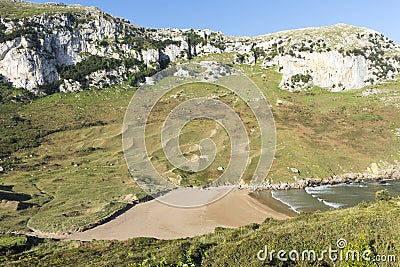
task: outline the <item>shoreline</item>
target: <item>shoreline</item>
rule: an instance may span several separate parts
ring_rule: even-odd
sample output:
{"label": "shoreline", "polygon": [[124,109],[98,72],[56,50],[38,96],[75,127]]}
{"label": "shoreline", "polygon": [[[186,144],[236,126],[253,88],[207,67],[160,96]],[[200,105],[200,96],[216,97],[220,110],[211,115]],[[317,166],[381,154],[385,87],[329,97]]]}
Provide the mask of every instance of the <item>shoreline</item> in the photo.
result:
{"label": "shoreline", "polygon": [[308,187],[314,187],[326,185],[333,185],[354,183],[371,182],[379,182],[393,180],[400,180],[400,171],[393,172],[393,170],[382,170],[382,174],[376,175],[371,174],[367,173],[349,173],[341,175],[333,176],[326,179],[309,178],[301,179],[294,183],[284,183],[272,184],[266,183],[262,185],[241,185],[241,187],[249,190],[250,192],[264,190],[285,190],[300,189],[304,189]]}
{"label": "shoreline", "polygon": [[235,189],[216,202],[200,207],[187,209],[169,206],[155,199],[138,205],[127,211],[123,214],[108,222],[83,232],[76,232],[62,238],[68,240],[77,240],[86,241],[95,239],[102,240],[125,240],[130,238],[143,237],[148,237],[167,240],[184,238],[196,236],[214,232],[216,227],[234,228],[254,223],[261,223],[267,218],[271,218],[282,220],[290,218],[295,216],[286,205],[282,206],[280,202],[271,197],[268,203],[261,203],[250,195],[249,191],[245,189]]}
{"label": "shoreline", "polygon": [[[266,214],[274,214],[279,220],[283,216],[285,219],[299,215],[287,205],[272,197],[271,191],[276,190],[287,190],[304,189],[307,187],[315,187],[325,185],[331,185],[355,183],[370,182],[379,182],[393,180],[400,180],[400,171],[391,172],[383,170],[381,175],[373,175],[369,173],[365,174],[359,173],[350,173],[337,176],[333,176],[327,179],[317,179],[309,178],[292,183],[267,184],[255,186],[247,185],[234,186],[234,189],[227,195],[229,196],[233,192],[247,192],[247,197],[241,196],[239,199],[247,201],[247,207],[253,207],[259,212],[265,209],[270,213]],[[82,232],[62,233],[45,233],[32,229],[32,232],[18,231],[13,231],[10,233],[20,234],[42,238],[49,238],[65,240],[75,240],[71,237],[78,236],[82,236],[82,234],[93,230],[113,222],[137,207],[141,206],[153,201],[160,203],[157,199],[148,197],[143,201],[139,201],[132,203],[127,203],[127,207],[114,213],[100,221],[96,222],[85,228]],[[230,223],[219,219],[210,215],[207,219],[215,222],[221,224],[211,228],[210,224],[204,226],[202,231],[199,231],[199,234],[187,235],[186,237],[198,235],[213,232],[215,227],[239,227],[243,225],[252,223],[245,220],[241,221],[246,224],[238,225],[240,219],[234,223]],[[137,235],[120,240],[136,237],[143,237],[143,235]],[[269,216],[265,216],[262,221],[259,217],[258,222],[264,221]],[[159,238],[157,236],[146,235],[149,237]],[[223,204],[220,208],[223,210],[226,208]],[[220,201],[225,200],[224,196]],[[198,218],[205,218],[203,215]],[[175,232],[177,237],[180,234]],[[206,190],[212,190],[211,187]],[[217,213],[215,209],[212,212]],[[197,224],[193,222],[193,225]]]}
{"label": "shoreline", "polygon": [[276,210],[280,210],[280,211],[288,216],[293,217],[297,216],[299,213],[294,211],[290,206],[272,196],[272,190],[257,190],[259,191],[249,192],[249,195],[257,201],[264,205],[267,205]]}
{"label": "shoreline", "polygon": [[[213,232],[216,227],[223,227],[232,228],[241,226],[252,223],[261,223],[268,217],[276,219],[286,219],[294,217],[298,215],[290,206],[274,198],[271,192],[274,190],[285,190],[304,189],[308,187],[315,187],[325,185],[331,185],[368,182],[378,182],[390,180],[400,180],[400,171],[395,171],[391,170],[382,170],[381,174],[377,175],[366,173],[351,173],[330,177],[326,179],[317,179],[309,178],[292,183],[267,184],[256,186],[247,185],[233,186],[234,189],[220,200],[206,206],[206,210],[199,213],[184,216],[181,214],[177,217],[181,218],[182,222],[187,221],[187,224],[184,223],[171,229],[171,225],[164,226],[165,233],[158,232],[154,234],[145,231],[141,233],[135,232],[133,236],[123,238],[119,240],[137,237],[153,237],[159,239],[175,239],[196,236]],[[93,233],[97,227],[103,228],[108,223],[98,225],[83,232],[76,232],[64,239],[74,240],[74,237],[78,237],[78,240],[89,240],[88,237],[99,237],[97,234]],[[230,205],[237,206],[237,200],[243,201],[242,204],[246,202],[246,208],[251,213],[244,216],[243,215],[243,208],[239,204],[238,210],[234,211],[228,209]],[[186,219],[192,215],[206,221],[203,226],[197,222]],[[138,206],[146,204],[153,201],[160,203],[156,198],[147,202],[137,204],[126,212],[128,212]],[[176,228],[184,229],[188,224],[195,228],[194,230],[186,229],[180,232]],[[239,192],[247,192],[238,197]],[[112,222],[120,216],[118,216],[108,222]],[[104,236],[108,239],[115,239],[108,236]],[[241,213],[242,217],[234,216]],[[232,214],[236,219],[231,220]],[[213,188],[208,188],[205,190],[213,190]],[[85,233],[91,232],[87,237]],[[125,216],[124,212],[121,216]]]}

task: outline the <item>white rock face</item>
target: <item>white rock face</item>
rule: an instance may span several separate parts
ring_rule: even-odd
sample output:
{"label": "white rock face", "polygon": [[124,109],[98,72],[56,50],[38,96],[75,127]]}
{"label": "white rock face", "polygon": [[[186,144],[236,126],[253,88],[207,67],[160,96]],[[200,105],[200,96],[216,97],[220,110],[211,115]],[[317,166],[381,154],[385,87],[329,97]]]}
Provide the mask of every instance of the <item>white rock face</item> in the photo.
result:
{"label": "white rock face", "polygon": [[159,54],[158,50],[152,49],[148,49],[150,50],[143,50],[142,53],[142,60],[146,65],[150,67],[151,66],[159,61]]}
{"label": "white rock face", "polygon": [[[60,79],[58,69],[59,66],[66,66],[76,64],[86,57],[88,54],[111,58],[120,58],[121,53],[128,57],[140,59],[140,53],[127,44],[115,45],[108,45],[104,47],[98,44],[103,40],[115,38],[116,34],[125,34],[122,30],[124,24],[120,21],[106,16],[101,12],[90,13],[78,15],[59,14],[51,16],[45,14],[37,17],[33,17],[29,19],[31,24],[40,26],[31,26],[36,28],[38,41],[35,43],[24,35],[0,44],[0,74],[4,76],[15,87],[21,87],[33,92],[38,92],[39,85],[52,84],[56,82]],[[11,22],[0,19],[0,22],[10,29],[11,32],[21,25],[20,21]],[[80,87],[75,84],[67,81],[60,90],[65,91],[73,91]],[[146,54],[146,60],[149,62],[157,61],[158,52],[154,56],[154,50]],[[75,22],[79,19],[83,21],[79,25]]]}
{"label": "white rock face", "polygon": [[77,81],[69,80],[64,80],[63,84],[60,85],[60,91],[63,92],[71,92],[78,91],[82,90],[81,84]]}
{"label": "white rock face", "polygon": [[27,41],[23,37],[8,43],[5,44],[6,49],[0,49],[4,51],[1,58],[0,65],[0,74],[7,78],[15,87],[22,87],[31,90],[40,85],[57,81],[59,78],[54,59],[47,59],[42,57],[28,48],[26,48]]}
{"label": "white rock face", "polygon": [[185,50],[181,48],[176,45],[172,44],[165,48],[164,52],[169,58],[171,62],[175,62],[179,57],[181,53],[181,51],[183,51]]}
{"label": "white rock face", "polygon": [[196,47],[196,51],[200,51],[202,53],[207,53],[205,54],[212,53],[221,53],[221,50],[218,48],[209,44],[205,44],[207,45],[199,45]]}
{"label": "white rock face", "polygon": [[[255,37],[230,37],[209,30],[147,29],[131,25],[125,21],[92,8],[86,8],[83,13],[49,15],[45,14],[27,19],[11,20],[0,18],[0,22],[8,34],[21,29],[31,31],[16,37],[12,40],[3,40],[0,44],[0,74],[15,87],[21,87],[38,94],[42,85],[61,84],[59,89],[64,92],[80,90],[90,87],[102,88],[108,85],[134,79],[133,75],[145,66],[158,70],[165,67],[170,63],[190,57],[215,53],[232,52],[236,54],[236,63],[253,65],[262,62],[263,67],[277,66],[283,77],[279,87],[290,90],[296,90],[315,85],[335,91],[346,89],[358,88],[394,77],[400,72],[400,47],[384,36],[374,31],[341,24],[326,27],[295,30]],[[62,75],[61,70],[67,66],[78,64],[88,58],[91,54],[106,59],[116,59],[118,64],[105,64],[80,78]],[[310,81],[293,84],[292,77],[298,75],[309,75]]]}
{"label": "white rock face", "polygon": [[345,57],[336,51],[329,51],[331,52],[317,53],[300,53],[300,58],[295,57],[288,55],[278,58],[278,64],[281,68],[283,76],[279,87],[288,88],[291,77],[297,74],[310,74],[314,85],[326,88],[336,88],[340,90],[340,88],[360,88],[365,86],[365,82],[369,77],[369,70],[368,65],[364,57],[360,56],[345,56]]}

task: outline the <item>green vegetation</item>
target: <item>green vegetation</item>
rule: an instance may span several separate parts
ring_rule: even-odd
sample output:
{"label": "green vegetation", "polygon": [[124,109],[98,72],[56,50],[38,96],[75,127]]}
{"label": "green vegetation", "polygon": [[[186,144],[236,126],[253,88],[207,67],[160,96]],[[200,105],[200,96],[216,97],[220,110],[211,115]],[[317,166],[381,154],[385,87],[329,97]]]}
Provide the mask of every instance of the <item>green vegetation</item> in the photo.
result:
{"label": "green vegetation", "polygon": [[139,82],[145,82],[145,78],[147,77],[151,77],[153,75],[157,72],[155,69],[147,67],[142,63],[138,65],[141,66],[141,70],[138,72],[132,74],[129,78],[127,82],[129,85],[133,86],[137,86]]}
{"label": "green vegetation", "polygon": [[0,104],[0,117],[4,124],[0,132],[1,164],[6,173],[0,175],[0,186],[12,187],[13,192],[30,196],[23,204],[14,205],[9,199],[0,206],[0,231],[29,230],[28,226],[32,228],[48,232],[65,232],[86,228],[105,219],[136,199],[146,196],[134,183],[126,167],[121,148],[121,126],[125,110],[135,89],[115,86],[101,91],[89,90],[78,93],[63,94],[59,93],[49,96],[35,99],[29,104],[9,102]]}
{"label": "green vegetation", "polygon": [[135,36],[125,35],[121,42],[122,43],[128,44],[132,44],[135,49],[140,50],[154,49],[161,50],[170,45],[175,45],[180,46],[181,42],[179,41],[175,41],[170,39],[162,40],[156,40],[151,38],[143,37],[139,37]]}
{"label": "green vegetation", "polygon": [[376,193],[376,200],[379,201],[387,201],[391,199],[391,197],[388,191],[389,190],[381,190],[377,192]]}
{"label": "green vegetation", "polygon": [[294,83],[292,84],[301,82],[304,83],[308,83],[312,78],[313,77],[309,74],[303,75],[305,74],[297,74],[291,77],[291,82]]}
{"label": "green vegetation", "polygon": [[96,71],[101,70],[108,70],[113,69],[123,64],[120,60],[112,58],[101,57],[96,55],[90,55],[85,59],[75,65],[65,66],[60,70],[60,79],[70,79],[81,82],[83,84],[87,83],[85,77]]}
{"label": "green vegetation", "polygon": [[[3,82],[4,90],[0,91],[4,101],[0,105],[0,118],[4,126],[0,132],[1,165],[5,170],[6,174],[0,174],[0,186],[13,186],[13,193],[30,195],[30,199],[20,203],[8,202],[0,207],[0,231],[27,230],[31,228],[48,232],[64,232],[84,229],[103,220],[135,199],[145,197],[131,178],[125,164],[121,146],[121,127],[125,110],[135,90],[126,85],[116,86],[103,90],[89,90],[66,94],[58,93],[45,97],[36,98],[23,95],[23,91],[10,88]],[[393,81],[371,87],[380,90],[380,94],[361,97],[362,90],[356,90],[334,93],[318,88],[305,92],[291,93],[277,88],[281,77],[274,69],[264,69],[258,66],[244,66],[240,69],[256,83],[271,104],[276,123],[277,139],[276,159],[267,178],[271,183],[294,182],[291,166],[301,170],[300,178],[324,178],[337,174],[353,172],[365,172],[372,162],[384,161],[392,163],[399,159],[400,144],[394,131],[400,127],[398,100],[399,82]],[[152,134],[146,141],[153,158],[154,165],[167,176],[178,179],[185,185],[201,185],[215,178],[218,173],[215,168],[199,174],[174,169],[168,164],[156,138],[164,113],[154,111],[152,121],[148,126]],[[196,149],[192,149],[203,137],[207,137],[215,130],[214,140],[220,150],[215,166],[225,166],[229,152],[226,133],[213,123],[195,120],[184,128],[182,133],[181,146],[189,158],[200,154]],[[195,96],[218,96],[220,100],[230,104],[235,102],[236,96],[225,93],[221,88],[193,86],[184,88],[180,97],[165,96],[159,104],[160,110],[174,107],[183,100]],[[233,107],[243,119],[248,130],[255,126],[250,113],[239,101]],[[234,61],[234,52],[203,57],[195,60],[223,60],[226,64]],[[256,156],[258,138],[256,131],[252,138],[252,158]],[[246,176],[256,166],[250,164]],[[197,131],[201,123],[203,131]],[[274,105],[279,100],[283,102],[279,105]],[[178,95],[176,90],[170,94]]]}
{"label": "green vegetation", "polygon": [[205,43],[205,39],[196,33],[195,32],[192,28],[191,31],[190,29],[186,34],[186,36],[188,40],[189,45],[194,46],[195,46],[201,43]]}
{"label": "green vegetation", "polygon": [[[11,266],[25,265],[78,266],[94,265],[99,266],[237,266],[334,266],[328,255],[320,261],[292,261],[282,262],[277,259],[276,253],[280,250],[290,251],[294,249],[298,251],[314,249],[319,257],[324,249],[337,249],[337,240],[346,239],[347,245],[343,251],[343,261],[337,262],[335,266],[397,266],[400,255],[400,207],[398,203],[399,199],[394,199],[389,201],[380,201],[376,203],[363,203],[354,208],[332,211],[324,213],[302,214],[295,218],[283,221],[267,219],[261,224],[254,224],[234,229],[216,228],[214,233],[192,238],[168,241],[145,238],[137,238],[122,242],[114,241],[93,241],[89,242],[71,241],[59,241],[36,239],[25,241],[26,237],[5,235],[0,240],[0,260]],[[346,260],[346,254],[354,250],[362,254],[366,249],[371,250],[370,260],[353,261],[351,255]],[[271,251],[276,250],[272,262],[268,258],[264,261],[257,260],[257,255],[260,250],[264,250],[265,246]],[[385,255],[392,262],[373,262],[378,259],[378,255]]]}
{"label": "green vegetation", "polygon": [[[243,122],[250,138],[250,159],[256,162],[261,142],[260,133],[257,127],[256,119],[251,110],[248,108],[243,100],[231,93],[231,91],[220,86],[201,83],[193,83],[177,87],[166,94],[156,105],[149,117],[146,132],[147,150],[152,159],[154,166],[162,173],[179,184],[184,185],[201,186],[216,180],[222,173],[216,169],[220,166],[226,168],[229,162],[230,154],[230,142],[227,134],[223,128],[217,123],[206,119],[196,119],[185,125],[181,131],[180,140],[181,149],[187,159],[193,159],[200,156],[199,146],[197,146],[203,138],[211,138],[215,143],[217,148],[215,161],[205,170],[195,173],[189,169],[184,171],[173,167],[168,161],[164,154],[161,142],[161,133],[163,124],[168,114],[164,110],[172,110],[180,104],[190,99],[203,97],[216,98],[230,106],[239,116]],[[243,178],[246,182],[252,178],[252,173],[255,171],[256,165],[252,164],[246,171]]]}
{"label": "green vegetation", "polygon": [[4,0],[0,0],[0,17],[5,18],[12,18],[10,19],[18,18],[18,19],[40,15],[45,13],[49,14],[62,13],[82,13],[86,12],[87,8],[80,6],[66,6],[62,4],[50,3],[44,4],[40,4],[28,2],[20,1]]}
{"label": "green vegetation", "polygon": [[[274,183],[283,182],[294,182],[293,175],[288,167],[295,167],[301,170],[300,178],[312,177],[317,178],[324,178],[344,173],[365,172],[367,167],[373,162],[378,162],[382,161],[392,163],[399,159],[400,144],[393,132],[400,125],[400,121],[398,116],[399,108],[397,104],[400,85],[398,81],[392,81],[358,90],[351,90],[335,93],[316,87],[306,92],[291,93],[277,88],[282,76],[272,69],[266,70],[258,66],[240,66],[243,70],[257,85],[262,91],[272,107],[276,125],[277,144],[275,160],[267,178]],[[362,98],[361,91],[372,87],[382,93]],[[278,100],[282,100],[283,105],[274,105]]]}
{"label": "green vegetation", "polygon": [[19,102],[25,102],[29,101],[34,98],[34,95],[21,88],[15,88],[9,83],[5,81],[4,77],[0,74],[0,103]]}
{"label": "green vegetation", "polygon": [[234,65],[235,59],[235,55],[239,56],[241,55],[234,52],[223,52],[225,53],[214,54],[210,54],[193,58],[192,60],[193,62],[210,61],[214,61],[222,63],[228,65],[232,67]]}
{"label": "green vegetation", "polygon": [[26,24],[24,28],[19,28],[9,33],[5,33],[6,28],[4,24],[0,23],[0,43],[1,43],[16,39],[17,38],[23,36],[28,36],[32,41],[32,38],[35,38],[32,36],[37,34],[37,33],[33,28],[27,25]]}
{"label": "green vegetation", "polygon": [[[285,222],[268,219],[260,225],[254,224],[236,229],[215,228],[215,233],[187,239],[168,241],[140,238],[123,242],[111,241],[59,241],[9,234],[14,231],[26,232],[65,233],[87,229],[106,220],[132,203],[147,196],[134,182],[126,167],[121,146],[121,128],[125,110],[135,90],[134,86],[156,71],[135,59],[118,60],[91,55],[77,65],[60,67],[60,77],[81,82],[85,91],[66,94],[54,93],[59,84],[50,84],[42,86],[43,92],[55,94],[45,97],[37,97],[21,89],[15,89],[0,76],[0,200],[0,232],[8,234],[0,234],[0,264],[13,265],[51,265],[56,266],[77,265],[186,266],[309,266],[332,266],[329,260],[307,263],[299,262],[259,261],[256,253],[267,245],[269,250],[314,249],[319,252],[331,245],[335,247],[338,238],[345,238],[349,244],[344,250],[372,250],[371,260],[379,255],[400,255],[399,198],[393,198],[384,190],[376,193],[376,203],[363,203],[356,207],[324,213],[302,214]],[[296,178],[324,178],[341,173],[362,172],[373,162],[397,162],[400,157],[400,138],[394,133],[400,129],[399,104],[399,81],[392,81],[363,89],[334,93],[315,87],[305,92],[289,93],[278,88],[281,76],[274,68],[266,69],[256,66],[237,66],[257,84],[270,104],[275,118],[277,138],[276,159],[267,178],[271,183],[294,182],[291,166],[301,170]],[[252,161],[243,178],[248,181],[255,166],[259,136],[254,117],[242,101],[223,88],[201,84],[192,84],[179,87],[165,96],[153,111],[149,119],[146,144],[154,165],[159,171],[182,185],[202,185],[215,179],[218,175],[217,166],[227,167],[230,151],[227,134],[218,124],[204,119],[195,120],[187,124],[181,132],[180,145],[187,158],[196,158],[200,153],[197,145],[202,138],[211,137],[217,146],[217,158],[208,170],[196,173],[174,169],[167,161],[160,145],[160,127],[165,117],[165,110],[171,110],[184,100],[195,97],[216,97],[231,106],[245,123],[250,139],[250,156]],[[341,24],[335,32],[328,28],[311,31],[310,38],[317,36],[314,40],[303,40],[304,30],[293,31],[267,51],[257,48],[252,49],[255,58],[267,57],[271,59],[279,53],[299,51],[321,52],[331,50],[325,43],[336,45],[342,42],[343,27],[350,28]],[[45,14],[86,12],[88,8],[58,4],[39,4],[0,0],[0,17],[12,20]],[[132,75],[125,84],[110,87],[101,91],[89,89],[86,76],[99,70],[109,70],[122,65],[128,68],[138,67],[138,72]],[[0,43],[22,36],[28,37],[31,50],[40,46],[37,25],[24,21],[23,27],[5,33],[5,26],[0,23]],[[171,44],[180,45],[177,41],[157,41],[149,38],[127,35],[120,40],[103,40],[97,45],[106,46],[116,42],[130,44],[137,49],[162,49]],[[215,36],[202,37],[192,30],[185,33],[189,44],[188,59],[197,53],[190,48],[207,41],[220,48],[224,47]],[[382,60],[385,53],[369,53],[369,59],[381,70],[376,75],[381,78],[394,69]],[[234,62],[235,53],[223,53],[192,59],[196,61],[213,59],[230,65]],[[346,47],[340,50],[343,55],[366,55],[366,49]],[[308,83],[312,77],[308,74],[292,76],[292,83]],[[344,261],[342,266],[376,266],[373,262]],[[363,98],[361,93],[365,89],[377,89],[379,93]],[[375,45],[382,36],[371,33],[368,40]],[[76,26],[94,18],[83,16],[75,21]],[[326,42],[319,38],[322,32]],[[345,31],[360,31],[356,28]]]}
{"label": "green vegetation", "polygon": [[28,103],[35,98],[34,95],[21,88],[17,89],[13,87],[8,83],[4,81],[2,76],[0,74],[0,111],[1,109],[0,119],[2,122],[3,128],[0,132],[0,158],[8,156],[13,152],[23,148],[27,148],[37,146],[41,137],[45,133],[40,131],[39,128],[34,126],[29,119],[17,113],[18,109],[24,105],[21,103]]}
{"label": "green vegetation", "polygon": [[104,70],[108,71],[116,68],[121,66],[125,66],[128,69],[135,67],[139,71],[132,73],[127,81],[128,85],[136,86],[140,82],[144,82],[145,77],[149,77],[155,74],[156,70],[145,65],[145,63],[134,58],[117,59],[97,56],[98,55],[90,55],[82,61],[74,65],[64,66],[60,67],[60,76],[61,80],[55,84],[51,84],[46,86],[42,86],[41,88],[45,93],[50,94],[57,92],[58,87],[63,79],[70,80],[78,81],[82,85],[82,89],[87,89],[89,86],[89,82],[87,76],[95,72],[100,70]]}
{"label": "green vegetation", "polygon": [[[189,48],[188,47],[187,55],[188,59],[191,59],[196,55],[195,46],[201,43],[205,44],[206,42],[206,40],[202,37],[196,33],[195,33],[193,29],[189,30],[191,31],[186,32],[186,36]],[[193,48],[193,52],[192,50]]]}
{"label": "green vegetation", "polygon": [[251,50],[253,53],[255,59],[255,63],[258,63],[258,59],[261,57],[265,57],[265,52],[262,48],[258,47],[253,47]]}

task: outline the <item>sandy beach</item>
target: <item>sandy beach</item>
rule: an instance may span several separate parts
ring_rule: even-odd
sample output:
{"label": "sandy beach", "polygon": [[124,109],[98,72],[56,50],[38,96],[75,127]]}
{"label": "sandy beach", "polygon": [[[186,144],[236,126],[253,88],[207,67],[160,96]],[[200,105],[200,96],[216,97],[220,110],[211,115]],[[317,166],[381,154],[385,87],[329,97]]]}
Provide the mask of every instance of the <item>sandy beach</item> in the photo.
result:
{"label": "sandy beach", "polygon": [[195,236],[213,232],[216,227],[237,227],[252,223],[261,223],[268,217],[279,219],[286,219],[295,215],[288,207],[273,198],[265,199],[263,204],[250,196],[248,190],[242,190],[236,189],[231,192],[219,200],[205,206],[194,208],[180,208],[167,205],[157,200],[153,200],[148,202],[139,204],[112,220],[104,224],[83,232],[71,234],[67,239],[76,240],[90,240],[94,239],[103,240],[124,240],[136,237],[152,237],[160,239],[175,239]]}

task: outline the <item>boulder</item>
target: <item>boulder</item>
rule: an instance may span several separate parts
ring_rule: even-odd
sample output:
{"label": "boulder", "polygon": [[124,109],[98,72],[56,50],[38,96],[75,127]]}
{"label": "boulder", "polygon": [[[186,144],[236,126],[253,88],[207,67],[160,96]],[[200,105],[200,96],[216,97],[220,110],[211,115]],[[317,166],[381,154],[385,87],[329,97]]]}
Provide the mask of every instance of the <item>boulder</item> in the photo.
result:
{"label": "boulder", "polygon": [[61,84],[59,88],[60,88],[60,92],[72,92],[82,90],[82,86],[81,86],[80,82],[71,80],[64,80],[62,84]]}
{"label": "boulder", "polygon": [[300,170],[296,168],[290,168],[291,172],[293,173],[300,174]]}
{"label": "boulder", "polygon": [[377,176],[378,174],[379,176],[379,168],[377,164],[378,163],[372,163],[371,166],[371,168],[370,168],[373,175]]}

